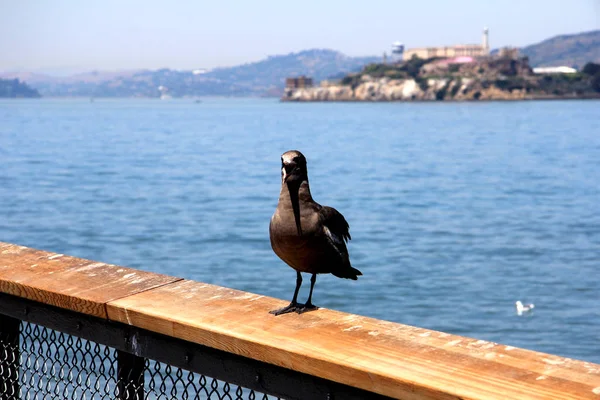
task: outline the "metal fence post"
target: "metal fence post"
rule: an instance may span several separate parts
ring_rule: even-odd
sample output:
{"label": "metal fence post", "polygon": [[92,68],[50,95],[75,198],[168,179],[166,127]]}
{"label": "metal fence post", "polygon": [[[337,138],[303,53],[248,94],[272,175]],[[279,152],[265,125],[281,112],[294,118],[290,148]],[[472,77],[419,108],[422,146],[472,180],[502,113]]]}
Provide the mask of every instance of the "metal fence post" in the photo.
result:
{"label": "metal fence post", "polygon": [[124,351],[117,350],[117,384],[119,400],[144,400],[144,369],[145,359]]}
{"label": "metal fence post", "polygon": [[20,341],[19,342],[21,320],[0,314],[0,400],[19,399],[19,387]]}

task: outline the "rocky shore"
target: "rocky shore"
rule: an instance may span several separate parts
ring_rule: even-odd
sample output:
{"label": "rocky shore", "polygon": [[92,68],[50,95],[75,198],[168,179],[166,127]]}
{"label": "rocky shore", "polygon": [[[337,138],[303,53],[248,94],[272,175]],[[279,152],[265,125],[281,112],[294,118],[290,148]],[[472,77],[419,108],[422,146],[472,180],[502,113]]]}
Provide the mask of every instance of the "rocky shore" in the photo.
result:
{"label": "rocky shore", "polygon": [[372,79],[368,79],[354,88],[342,85],[328,85],[319,87],[298,89],[286,89],[282,100],[287,101],[407,101],[464,100],[521,100],[533,96],[524,89],[502,90],[492,84],[485,87],[482,83],[469,78],[459,79],[427,79],[425,88],[414,79],[398,80],[386,78]]}

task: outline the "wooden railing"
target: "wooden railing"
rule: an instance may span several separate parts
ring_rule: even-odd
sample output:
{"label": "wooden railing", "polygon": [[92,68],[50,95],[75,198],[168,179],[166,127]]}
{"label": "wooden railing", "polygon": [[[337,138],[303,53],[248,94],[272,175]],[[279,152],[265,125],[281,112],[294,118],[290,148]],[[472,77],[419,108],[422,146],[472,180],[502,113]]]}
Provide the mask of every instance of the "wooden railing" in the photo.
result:
{"label": "wooden railing", "polygon": [[[88,323],[94,326],[110,325],[117,329],[136,328],[137,343],[120,346],[110,341],[102,343],[142,358],[150,346],[140,342],[146,333],[178,341],[180,347],[198,345],[222,355],[230,355],[245,368],[276,368],[273,379],[291,379],[270,385],[265,373],[248,371],[248,383],[242,379],[237,383],[260,388],[264,393],[291,398],[317,398],[315,393],[326,393],[323,398],[361,398],[382,396],[404,399],[600,399],[600,365],[522,349],[495,343],[324,309],[299,315],[293,314],[275,317],[267,311],[286,305],[287,301],[189,280],[71,257],[0,242],[0,314],[28,322],[36,306],[42,307],[35,323],[41,323],[43,315],[68,313],[63,327],[59,315],[48,319],[50,328],[91,337],[97,329],[86,329]],[[300,389],[295,373],[309,378],[309,384],[321,387],[317,392]],[[191,370],[189,353],[179,364]],[[218,379],[226,378],[226,367],[216,374]],[[163,340],[163,352],[169,353],[169,344]],[[85,316],[84,322],[70,322]]]}

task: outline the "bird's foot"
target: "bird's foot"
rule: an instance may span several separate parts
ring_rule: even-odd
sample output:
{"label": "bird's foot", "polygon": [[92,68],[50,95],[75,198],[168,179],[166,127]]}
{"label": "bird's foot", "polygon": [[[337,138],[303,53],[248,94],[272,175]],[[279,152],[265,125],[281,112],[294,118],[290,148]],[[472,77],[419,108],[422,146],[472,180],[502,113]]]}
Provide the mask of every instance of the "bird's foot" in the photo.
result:
{"label": "bird's foot", "polygon": [[311,303],[307,303],[305,304],[301,304],[297,305],[297,307],[295,311],[299,314],[316,310],[319,308]]}
{"label": "bird's foot", "polygon": [[291,302],[288,306],[278,309],[270,311],[268,312],[276,316],[284,314],[298,311],[299,307],[305,306],[296,302]]}

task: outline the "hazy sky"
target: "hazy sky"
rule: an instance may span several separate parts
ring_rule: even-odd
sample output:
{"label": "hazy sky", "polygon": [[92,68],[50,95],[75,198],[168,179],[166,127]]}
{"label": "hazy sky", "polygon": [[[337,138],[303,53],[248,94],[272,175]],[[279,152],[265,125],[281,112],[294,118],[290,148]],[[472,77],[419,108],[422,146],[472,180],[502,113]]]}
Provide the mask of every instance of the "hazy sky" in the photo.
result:
{"label": "hazy sky", "polygon": [[600,29],[600,0],[511,0],[493,1],[483,0],[421,1],[375,0],[370,1],[310,0],[292,2],[283,0],[219,0],[215,1],[99,0],[0,0],[0,70],[69,68],[76,69],[190,68],[224,66],[260,60],[268,55],[285,54],[311,48],[331,48],[349,55],[379,55],[388,50],[393,41],[400,40],[408,47],[462,43],[480,43],[482,26],[490,27],[490,44],[492,48],[507,45],[521,46],[537,42],[555,35]]}

